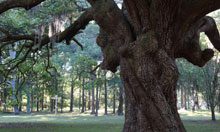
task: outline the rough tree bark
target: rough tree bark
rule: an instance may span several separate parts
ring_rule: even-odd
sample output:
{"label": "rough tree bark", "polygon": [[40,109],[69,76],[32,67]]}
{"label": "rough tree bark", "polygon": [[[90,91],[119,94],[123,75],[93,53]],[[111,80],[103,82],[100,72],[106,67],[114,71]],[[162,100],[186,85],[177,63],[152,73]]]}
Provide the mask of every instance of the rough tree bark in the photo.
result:
{"label": "rough tree bark", "polygon": [[[124,83],[125,97],[125,117],[124,132],[151,132],[155,131],[164,132],[184,132],[185,129],[177,111],[176,100],[176,85],[178,77],[178,70],[174,60],[179,57],[186,58],[189,62],[202,67],[206,62],[212,58],[214,53],[212,49],[206,49],[202,51],[199,45],[199,36],[200,32],[205,32],[215,48],[220,51],[220,37],[214,20],[210,17],[205,17],[206,14],[220,8],[220,0],[214,0],[139,0],[123,0],[123,10],[118,8],[114,0],[86,0],[91,4],[91,8],[82,15],[74,24],[61,33],[58,42],[66,39],[68,43],[80,28],[84,28],[93,18],[100,27],[100,33],[97,39],[97,44],[101,47],[104,58],[101,68],[109,70],[115,73],[117,66],[120,66],[121,72],[121,77]],[[14,40],[23,40],[25,39],[32,40],[33,36],[11,36],[1,41]],[[45,37],[39,46],[43,46],[49,44],[49,37]],[[29,0],[29,2],[34,4],[36,0]],[[25,7],[25,5],[17,5],[17,7]],[[6,6],[6,10],[14,7]],[[2,9],[1,13],[6,11]]]}
{"label": "rough tree bark", "polygon": [[[185,58],[190,62],[198,66],[202,66],[213,57],[214,52],[210,49],[206,49],[202,51],[199,45],[199,36],[200,32],[205,32],[213,44],[216,49],[220,50],[219,45],[219,35],[214,20],[209,17],[202,17],[209,12],[207,8],[200,12],[192,8],[190,8],[191,4],[196,6],[198,1],[191,2],[182,0],[168,0],[162,1],[140,0],[136,1],[132,0],[124,0],[123,13],[112,0],[89,0],[90,3],[95,11],[94,18],[97,23],[100,27],[100,33],[97,39],[97,43],[101,47],[104,58],[101,68],[110,70],[114,72],[116,71],[116,67],[120,65],[121,73],[121,77],[124,83],[126,98],[126,108],[124,132],[140,132],[163,131],[182,132],[186,131],[180,118],[177,109],[176,87],[178,76],[178,70],[174,59],[181,57]],[[185,9],[192,11],[194,15],[189,17],[184,13]],[[209,2],[214,8],[219,2],[213,3],[215,4]],[[183,17],[187,18],[185,21]]]}

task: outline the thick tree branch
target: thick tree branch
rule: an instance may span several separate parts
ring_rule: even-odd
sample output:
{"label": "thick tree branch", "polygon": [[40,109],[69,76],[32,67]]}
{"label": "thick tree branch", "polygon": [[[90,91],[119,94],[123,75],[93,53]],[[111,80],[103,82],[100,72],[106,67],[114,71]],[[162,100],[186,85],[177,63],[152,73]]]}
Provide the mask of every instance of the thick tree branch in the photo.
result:
{"label": "thick tree branch", "polygon": [[0,27],[0,32],[1,32],[6,35],[8,36],[10,33],[6,30]]}
{"label": "thick tree branch", "polygon": [[215,52],[211,49],[206,49],[202,51],[200,47],[200,33],[203,32],[206,34],[213,45],[219,52],[220,50],[220,38],[218,30],[214,19],[210,17],[206,16],[205,16],[194,24],[187,33],[184,37],[183,40],[182,45],[178,45],[176,52],[175,56],[178,58],[181,57],[185,58],[190,62],[193,64],[201,67],[205,65],[207,61],[208,61],[213,57],[214,53]]}
{"label": "thick tree branch", "polygon": [[218,29],[214,19],[210,17],[207,16],[203,18],[204,24],[205,22],[204,27],[203,25],[200,29],[200,32],[205,32],[205,33],[208,37],[211,42],[215,48],[216,49],[220,52],[220,37]]}
{"label": "thick tree branch", "polygon": [[104,69],[110,70],[114,73],[117,69],[118,64],[119,66],[120,59],[119,50],[122,45],[130,43],[134,39],[133,36],[130,25],[127,20],[122,11],[118,7],[114,0],[87,0],[92,6],[92,7],[94,11],[94,20],[96,21],[100,28],[100,33],[98,37],[97,38],[97,44],[101,47],[103,54],[104,58],[101,66],[103,70]]}
{"label": "thick tree branch", "polygon": [[180,8],[181,12],[180,16],[182,17],[177,19],[179,19],[179,21],[182,21],[182,26],[187,25],[188,28],[197,21],[204,16],[209,13],[218,9],[220,9],[220,0],[184,0],[182,6],[182,8]]}
{"label": "thick tree branch", "polygon": [[83,29],[87,26],[92,19],[93,21],[93,14],[91,9],[85,11],[77,20],[66,29],[64,31],[57,34],[54,34],[56,35],[51,37],[47,36],[42,36],[42,39],[40,40],[36,40],[36,36],[39,36],[35,34],[29,35],[20,35],[6,34],[6,36],[2,38],[0,38],[0,42],[18,41],[23,40],[28,40],[33,41],[34,44],[38,44],[37,45],[33,45],[31,46],[36,46],[40,48],[43,46],[49,44],[51,40],[51,38],[58,38],[54,41],[57,42],[63,42],[61,41],[66,40],[67,44],[70,44],[70,42],[73,38],[78,32],[79,30]]}
{"label": "thick tree branch", "polygon": [[25,8],[27,10],[31,9],[32,7],[36,6],[42,2],[46,0],[6,0],[0,3],[0,14],[1,14],[6,11],[10,9],[18,7]]}

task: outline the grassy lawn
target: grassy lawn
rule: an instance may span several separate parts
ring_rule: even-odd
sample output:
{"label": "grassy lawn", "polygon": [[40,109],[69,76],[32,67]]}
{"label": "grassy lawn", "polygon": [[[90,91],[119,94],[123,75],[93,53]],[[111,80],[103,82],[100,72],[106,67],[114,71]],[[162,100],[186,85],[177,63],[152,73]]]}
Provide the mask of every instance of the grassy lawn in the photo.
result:
{"label": "grassy lawn", "polygon": [[[80,114],[80,115],[68,113],[55,115],[51,114],[34,114],[30,115],[22,114],[17,116],[6,114],[0,114],[0,132],[56,132],[69,132],[67,131],[76,132],[119,132],[122,130],[124,117],[114,116],[103,116],[95,117],[88,114]],[[184,121],[184,123],[188,132],[220,132],[220,121],[214,122],[210,121],[210,116],[209,112],[203,111],[193,113],[188,111],[180,111],[181,117]],[[220,118],[220,114],[215,115],[219,121]]]}

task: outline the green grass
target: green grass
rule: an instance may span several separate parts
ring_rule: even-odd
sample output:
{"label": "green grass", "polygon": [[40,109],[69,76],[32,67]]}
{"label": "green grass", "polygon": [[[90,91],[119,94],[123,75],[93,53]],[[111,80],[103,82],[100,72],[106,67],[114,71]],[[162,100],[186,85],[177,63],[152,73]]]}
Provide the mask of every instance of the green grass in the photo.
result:
{"label": "green grass", "polygon": [[101,124],[82,124],[66,125],[62,125],[58,124],[55,126],[56,125],[45,127],[47,126],[42,127],[26,128],[1,128],[0,131],[3,132],[121,132],[122,128],[122,124],[105,124],[99,123]]}
{"label": "green grass", "polygon": [[[51,114],[34,114],[30,115],[22,114],[17,116],[6,114],[0,114],[0,126],[6,122],[9,128],[0,128],[0,131],[1,132],[57,132],[111,132],[121,132],[123,126],[123,122],[124,118],[117,116],[103,116],[95,117],[88,114],[82,114],[78,115],[69,113],[65,113],[56,115]],[[188,132],[220,132],[220,121],[214,122],[210,121],[210,114],[206,111],[202,111],[193,113],[188,111],[180,111],[181,117],[184,121],[184,124]],[[220,119],[220,114],[216,114],[217,119]]]}
{"label": "green grass", "polygon": [[219,121],[215,122],[208,121],[204,122],[199,121],[197,122],[190,122],[184,121],[184,124],[188,132],[220,132],[220,123]]}

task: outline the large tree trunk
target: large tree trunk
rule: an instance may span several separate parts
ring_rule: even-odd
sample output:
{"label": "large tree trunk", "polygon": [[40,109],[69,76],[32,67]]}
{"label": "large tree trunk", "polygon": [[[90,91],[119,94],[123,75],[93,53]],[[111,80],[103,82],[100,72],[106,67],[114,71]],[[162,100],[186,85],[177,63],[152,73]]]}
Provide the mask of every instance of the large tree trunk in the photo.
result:
{"label": "large tree trunk", "polygon": [[[178,76],[178,70],[175,61],[175,52],[173,48],[174,44],[178,42],[178,31],[175,26],[176,25],[170,26],[173,24],[176,12],[169,9],[176,9],[177,0],[168,4],[165,2],[152,2],[153,6],[149,9],[147,1],[139,0],[138,2],[130,0],[124,1],[126,11],[124,16],[119,13],[120,12],[114,4],[110,5],[110,0],[107,0],[110,6],[105,5],[105,11],[113,11],[102,15],[100,14],[94,17],[101,28],[97,41],[98,45],[102,48],[104,59],[101,67],[115,72],[118,65],[120,65],[120,73],[124,84],[125,96],[125,106],[126,104],[125,117],[124,132],[151,132],[155,131],[162,132],[184,132],[185,129],[178,113],[176,104],[177,102],[176,91],[176,87]],[[131,23],[127,24],[124,17],[126,16],[127,20]],[[106,27],[108,23],[115,26]],[[150,10],[152,14],[148,14],[149,10]],[[98,7],[95,11],[99,11]],[[131,25],[132,29],[127,25]],[[103,3],[98,4],[105,4],[104,0]],[[99,19],[104,17],[106,19]]]}
{"label": "large tree trunk", "polygon": [[[120,66],[121,73],[121,77],[124,83],[126,98],[126,108],[124,132],[149,132],[154,131],[171,132],[184,132],[185,129],[177,111],[177,106],[176,87],[178,76],[178,70],[174,60],[181,57],[185,58],[190,62],[201,67],[214,56],[214,51],[210,49],[206,49],[202,51],[199,45],[199,32],[205,32],[216,48],[220,50],[219,41],[220,43],[219,35],[216,26],[212,18],[208,17],[202,18],[208,10],[206,7],[203,11],[197,11],[194,7],[197,5],[201,6],[208,1],[200,5],[198,5],[199,1],[195,0],[193,4],[187,1],[179,0],[154,1],[142,0],[124,0],[122,12],[112,0],[89,0],[94,12],[94,19],[100,27],[100,32],[97,38],[97,44],[101,47],[104,58],[101,67],[114,72],[117,70],[117,66]],[[190,10],[195,13],[189,14]],[[186,16],[190,14],[190,18]]]}
{"label": "large tree trunk", "polygon": [[138,55],[135,61],[129,62],[126,60],[121,61],[121,74],[125,87],[127,108],[126,113],[126,117],[124,129],[124,132],[129,132],[138,131],[142,132],[160,131],[185,131],[185,130],[178,114],[176,103],[176,84],[178,73],[174,60],[168,56],[165,52],[161,50],[153,58],[147,55],[145,56],[140,56]]}

